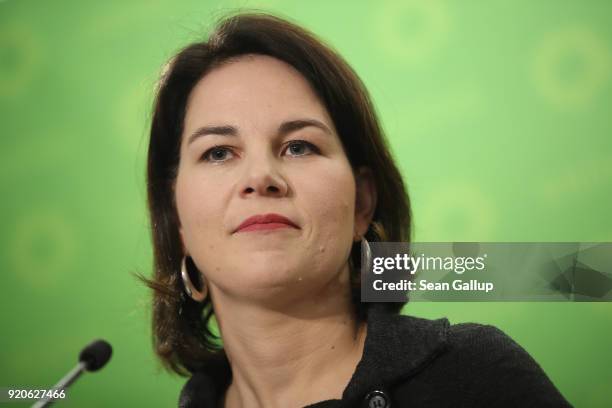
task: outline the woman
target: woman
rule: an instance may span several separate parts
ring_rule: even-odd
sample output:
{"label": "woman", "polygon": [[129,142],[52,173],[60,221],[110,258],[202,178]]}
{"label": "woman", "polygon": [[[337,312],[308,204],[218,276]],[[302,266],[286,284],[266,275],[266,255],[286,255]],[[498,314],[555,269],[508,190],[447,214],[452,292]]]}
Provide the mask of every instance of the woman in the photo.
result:
{"label": "woman", "polygon": [[[468,324],[450,326],[446,319],[429,320],[400,315],[401,303],[360,303],[359,272],[360,245],[372,241],[409,241],[411,220],[408,198],[400,175],[387,148],[372,105],[363,84],[343,59],[305,30],[276,17],[259,14],[242,14],[222,20],[207,42],[191,44],[174,57],[160,83],[152,123],[148,162],[148,192],[155,256],[153,329],[156,352],[167,366],[178,373],[191,376],[180,396],[181,407],[315,407],[462,406],[565,406],[569,405],[531,357],[507,336],[491,326]],[[222,345],[208,328],[213,315],[219,327]]]}

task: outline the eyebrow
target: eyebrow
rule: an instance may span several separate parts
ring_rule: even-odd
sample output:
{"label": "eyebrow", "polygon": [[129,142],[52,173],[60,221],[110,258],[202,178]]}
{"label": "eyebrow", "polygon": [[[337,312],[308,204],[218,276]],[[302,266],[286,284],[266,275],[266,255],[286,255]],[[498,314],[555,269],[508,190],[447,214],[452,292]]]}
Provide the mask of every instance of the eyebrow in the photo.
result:
{"label": "eyebrow", "polygon": [[[305,119],[299,119],[283,122],[279,127],[277,131],[277,135],[284,135],[310,126],[318,128],[331,136],[332,132],[329,127],[322,122],[316,119],[307,118]],[[229,125],[213,125],[209,126],[204,126],[199,128],[189,136],[188,144],[191,144],[195,140],[201,137],[209,135],[234,136],[237,136],[239,132],[237,127]]]}

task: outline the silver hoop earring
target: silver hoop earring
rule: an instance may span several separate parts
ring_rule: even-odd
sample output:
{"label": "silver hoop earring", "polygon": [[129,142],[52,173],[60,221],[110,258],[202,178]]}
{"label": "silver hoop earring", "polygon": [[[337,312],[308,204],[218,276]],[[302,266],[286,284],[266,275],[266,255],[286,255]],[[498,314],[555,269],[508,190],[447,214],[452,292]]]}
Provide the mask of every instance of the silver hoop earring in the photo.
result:
{"label": "silver hoop earring", "polygon": [[371,249],[369,244],[364,235],[361,240],[361,267],[363,272],[367,274],[370,272],[372,256]]}
{"label": "silver hoop earring", "polygon": [[201,290],[196,289],[191,280],[187,271],[187,267],[186,262],[187,256],[184,256],[181,263],[181,276],[183,283],[184,288],[187,295],[197,302],[202,302],[206,297],[208,290],[206,285],[204,282]]}

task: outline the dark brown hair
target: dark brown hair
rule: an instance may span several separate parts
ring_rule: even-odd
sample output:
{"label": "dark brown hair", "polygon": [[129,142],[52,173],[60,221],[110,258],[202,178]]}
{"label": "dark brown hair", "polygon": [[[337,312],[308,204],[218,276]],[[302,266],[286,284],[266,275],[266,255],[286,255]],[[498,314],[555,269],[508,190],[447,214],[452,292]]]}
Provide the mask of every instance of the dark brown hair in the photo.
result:
{"label": "dark brown hair", "polygon": [[[267,14],[249,13],[226,17],[218,23],[207,41],[194,43],[181,50],[170,62],[160,81],[155,101],[150,134],[147,175],[148,202],[151,221],[154,258],[154,277],[146,283],[154,289],[153,304],[153,338],[155,351],[166,367],[182,375],[202,369],[214,357],[223,352],[217,339],[207,327],[213,312],[208,296],[204,303],[197,303],[185,295],[180,276],[180,269],[183,253],[179,232],[174,190],[186,105],[190,92],[201,78],[221,64],[244,54],[260,54],[274,57],[294,67],[308,82],[332,118],[353,171],[362,166],[370,167],[377,187],[377,204],[372,223],[366,235],[368,241],[410,242],[411,218],[409,200],[400,174],[391,156],[368,93],[358,76],[339,55],[306,30],[285,20]],[[350,260],[353,301],[357,320],[363,320],[371,303],[361,303],[359,282],[360,248],[358,243],[353,245]],[[403,303],[385,303],[385,307],[397,314]]]}

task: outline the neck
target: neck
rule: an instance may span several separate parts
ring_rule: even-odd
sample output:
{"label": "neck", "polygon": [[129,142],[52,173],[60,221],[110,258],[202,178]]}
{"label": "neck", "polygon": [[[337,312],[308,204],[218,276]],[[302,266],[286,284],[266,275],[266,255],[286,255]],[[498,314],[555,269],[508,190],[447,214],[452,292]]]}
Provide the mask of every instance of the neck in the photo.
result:
{"label": "neck", "polygon": [[294,299],[283,307],[272,307],[258,303],[238,301],[216,290],[213,297],[216,316],[223,338],[224,348],[232,369],[232,381],[226,393],[225,407],[259,406],[264,407],[302,406],[329,399],[340,399],[362,355],[367,325],[356,321],[348,285],[335,282],[318,292],[318,296],[298,301]]}

